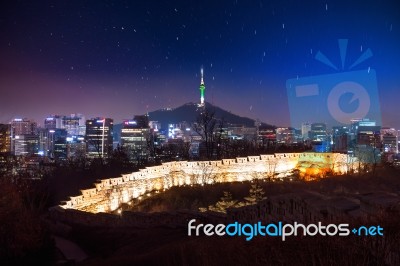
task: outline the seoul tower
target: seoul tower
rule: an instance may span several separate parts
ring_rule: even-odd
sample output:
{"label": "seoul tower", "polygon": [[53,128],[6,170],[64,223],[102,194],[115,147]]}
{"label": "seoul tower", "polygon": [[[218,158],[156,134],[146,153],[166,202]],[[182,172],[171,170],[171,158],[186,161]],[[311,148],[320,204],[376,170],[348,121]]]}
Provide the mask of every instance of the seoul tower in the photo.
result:
{"label": "seoul tower", "polygon": [[200,89],[200,106],[204,106],[204,94],[205,88],[203,76],[203,68],[201,68],[201,81],[199,89]]}

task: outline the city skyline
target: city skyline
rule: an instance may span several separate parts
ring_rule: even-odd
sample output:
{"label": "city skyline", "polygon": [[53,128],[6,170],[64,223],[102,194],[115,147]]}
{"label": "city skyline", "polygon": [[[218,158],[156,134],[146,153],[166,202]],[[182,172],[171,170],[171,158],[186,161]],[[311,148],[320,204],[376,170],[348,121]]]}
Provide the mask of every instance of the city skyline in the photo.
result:
{"label": "city skyline", "polygon": [[136,115],[167,107],[177,107],[188,102],[199,102],[200,68],[204,67],[204,83],[207,88],[205,100],[233,113],[278,126],[290,126],[289,111],[285,86],[286,80],[298,77],[336,73],[332,69],[315,59],[317,52],[322,51],[334,64],[341,65],[337,39],[344,38],[349,40],[347,56],[352,62],[370,47],[373,57],[358,66],[357,70],[372,68],[376,70],[382,116],[382,126],[400,128],[400,121],[396,108],[399,91],[400,54],[399,11],[394,0],[385,2],[369,1],[360,3],[311,1],[304,3],[262,1],[254,5],[239,1],[191,3],[176,1],[169,4],[154,2],[135,4],[122,2],[117,4],[112,2],[88,4],[76,2],[60,3],[43,2],[39,3],[9,3],[1,12],[0,30],[3,37],[0,43],[0,54],[3,59],[0,63],[0,107],[0,123],[9,123],[13,118],[20,117],[34,118],[40,125],[49,114],[83,113],[87,119],[94,117],[112,117],[117,124]]}

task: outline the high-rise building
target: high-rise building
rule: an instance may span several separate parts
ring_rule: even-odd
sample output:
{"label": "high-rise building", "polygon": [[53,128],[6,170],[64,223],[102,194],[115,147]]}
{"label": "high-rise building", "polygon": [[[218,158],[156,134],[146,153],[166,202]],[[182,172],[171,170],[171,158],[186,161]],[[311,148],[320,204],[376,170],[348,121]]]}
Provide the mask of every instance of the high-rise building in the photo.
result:
{"label": "high-rise building", "polygon": [[37,133],[37,126],[36,122],[27,119],[16,118],[11,121],[11,153],[18,156],[23,155],[23,156],[37,154],[39,149],[39,139]]}
{"label": "high-rise building", "polygon": [[295,133],[294,129],[288,128],[276,128],[276,139],[277,143],[286,144],[291,144],[295,142]]}
{"label": "high-rise building", "polygon": [[309,136],[311,140],[316,141],[325,141],[327,138],[327,128],[325,123],[312,123],[311,125],[311,129],[309,132]]}
{"label": "high-rise building", "polygon": [[335,126],[333,127],[332,128],[332,151],[339,152],[347,152],[349,149],[351,145],[350,140],[351,142],[350,129],[348,126]]}
{"label": "high-rise building", "polygon": [[144,115],[142,116],[134,116],[134,120],[127,120],[123,122],[123,126],[121,130],[121,145],[127,152],[129,157],[132,162],[140,162],[147,159],[149,155],[150,128],[149,125],[148,116]]}
{"label": "high-rise building", "polygon": [[311,125],[311,129],[309,132],[309,137],[311,141],[311,145],[313,150],[316,152],[326,152],[330,151],[330,141],[329,137],[327,133],[327,127],[325,123],[312,123]]}
{"label": "high-rise building", "polygon": [[51,129],[62,128],[62,116],[58,115],[53,115],[48,117],[47,117],[44,122],[44,128],[47,129]]}
{"label": "high-rise building", "polygon": [[85,133],[85,119],[83,115],[81,114],[72,114],[69,116],[64,116],[62,119],[62,129],[66,129],[67,133],[69,136],[73,136],[84,135]]}
{"label": "high-rise building", "polygon": [[364,145],[376,148],[381,148],[381,138],[380,136],[381,126],[377,126],[375,121],[367,119],[361,119],[363,120],[354,121],[352,125],[351,124],[351,129],[355,134],[355,141],[357,145]]}
{"label": "high-rise building", "polygon": [[332,127],[332,150],[336,152],[346,152],[348,151],[350,147],[350,143],[351,139],[349,133],[350,128],[346,126],[336,126]]}
{"label": "high-rise building", "polygon": [[66,140],[67,156],[69,158],[73,158],[84,157],[86,152],[86,145],[84,136],[67,136]]}
{"label": "high-rise building", "polygon": [[24,134],[22,135],[15,135],[13,139],[13,144],[12,151],[13,149],[13,154],[17,156],[26,156],[35,154],[39,154],[38,153],[39,144],[38,146],[39,140],[38,135],[32,135]]}
{"label": "high-rise building", "polygon": [[[52,140],[50,131],[53,132],[54,132],[55,129],[43,128],[38,128],[37,133],[38,131],[38,140],[39,138],[38,145],[38,154],[44,156],[48,156],[49,158],[53,150],[53,138]],[[49,124],[46,125],[46,118],[45,122],[45,126],[47,126],[51,125]]]}
{"label": "high-rise building", "polygon": [[309,135],[310,130],[311,132],[311,124],[307,122],[306,123],[302,123],[301,128],[301,132],[303,140],[306,140],[310,138]]}
{"label": "high-rise building", "polygon": [[378,163],[381,159],[381,151],[382,145],[380,133],[381,129],[381,126],[376,125],[376,121],[366,118],[361,119],[355,119],[351,120],[350,134],[351,138],[351,148],[350,152],[355,154],[356,157],[361,161],[367,163]]}
{"label": "high-rise building", "polygon": [[86,144],[87,149],[86,150],[87,155],[92,158],[105,157],[111,154],[113,147],[113,119],[109,118],[93,118],[86,121],[86,132],[85,136]]}
{"label": "high-rise building", "polygon": [[351,122],[351,131],[356,132],[360,126],[377,126],[376,123],[376,121],[368,119],[369,118],[364,118],[362,119],[352,119]]}
{"label": "high-rise building", "polygon": [[393,128],[383,128],[381,129],[382,147],[382,151],[386,153],[390,153],[397,154],[398,152],[398,131]]}
{"label": "high-rise building", "polygon": [[64,129],[55,129],[52,137],[54,141],[54,152],[53,152],[55,161],[56,160],[63,160],[67,159],[67,131]]}
{"label": "high-rise building", "polygon": [[157,121],[149,121],[149,127],[155,131],[156,132],[160,130],[161,128],[161,123],[160,123]]}
{"label": "high-rise building", "polygon": [[18,118],[16,118],[11,121],[11,131],[13,136],[18,135],[35,135],[36,133],[37,123],[33,121],[29,120],[25,118],[24,119]]}
{"label": "high-rise building", "polygon": [[39,147],[38,154],[44,156],[57,160],[65,160],[67,157],[67,149],[66,144],[67,133],[65,129],[58,128],[52,129],[39,128],[38,131]]}
{"label": "high-rise building", "polygon": [[275,129],[270,127],[264,126],[261,125],[258,130],[258,137],[260,144],[261,145],[266,148],[268,148],[273,146],[276,144],[277,138]]}
{"label": "high-rise building", "polygon": [[0,153],[9,153],[11,150],[11,125],[9,124],[0,124]]}

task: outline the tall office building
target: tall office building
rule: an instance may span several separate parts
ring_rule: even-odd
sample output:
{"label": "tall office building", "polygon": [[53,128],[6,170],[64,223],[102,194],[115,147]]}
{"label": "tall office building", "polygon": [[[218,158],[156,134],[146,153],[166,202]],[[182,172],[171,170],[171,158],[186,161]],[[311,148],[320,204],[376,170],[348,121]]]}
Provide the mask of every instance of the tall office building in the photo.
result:
{"label": "tall office building", "polygon": [[75,158],[84,157],[86,152],[86,145],[84,136],[67,136],[66,140],[67,156],[69,158]]}
{"label": "tall office building", "polygon": [[95,158],[102,157],[106,157],[112,153],[113,147],[113,119],[109,118],[93,118],[86,121],[86,132],[85,136],[86,144],[86,153],[88,157]]}
{"label": "tall office building", "polygon": [[57,160],[63,160],[67,159],[67,131],[64,129],[55,129],[52,137],[53,139],[53,145],[54,153],[53,151],[54,159]]}
{"label": "tall office building", "polygon": [[25,118],[24,119],[18,118],[16,118],[11,121],[11,127],[12,135],[32,135],[36,134],[37,123],[33,121],[29,120]]}
{"label": "tall office building", "polygon": [[258,137],[260,144],[261,145],[266,148],[268,148],[275,145],[277,140],[276,132],[275,129],[272,128],[268,126],[263,126],[261,125],[258,129]]}
{"label": "tall office building", "polygon": [[288,128],[276,128],[276,139],[277,143],[287,144],[291,144],[295,142],[295,133],[294,129]]}
{"label": "tall office building", "polygon": [[355,140],[357,145],[360,146],[360,145],[372,147],[380,149],[381,147],[381,138],[380,136],[381,126],[376,125],[376,122],[372,120],[366,119],[361,119],[363,120],[354,121],[351,126],[351,130],[355,133]]}
{"label": "tall office building", "polygon": [[144,115],[142,116],[134,116],[134,120],[127,120],[123,122],[123,126],[121,130],[121,145],[127,152],[131,162],[139,162],[147,159],[149,155],[149,149],[150,133],[150,129],[149,125],[148,116]]}
{"label": "tall office building", "polygon": [[11,121],[11,153],[18,156],[24,156],[36,154],[38,153],[39,145],[39,139],[37,133],[37,126],[36,122],[27,119],[16,118]]}
{"label": "tall office building", "polygon": [[329,137],[327,133],[327,128],[325,123],[312,123],[311,126],[311,130],[309,131],[309,135],[311,142],[312,149],[316,152],[329,152],[331,147],[330,146],[330,141]]}
{"label": "tall office building", "polygon": [[306,123],[302,123],[301,128],[301,132],[303,140],[305,140],[309,139],[309,133],[311,130],[311,124],[307,122]]}
{"label": "tall office building", "polygon": [[312,123],[311,125],[311,129],[309,132],[309,136],[311,140],[316,141],[325,141],[327,138],[327,128],[325,123]]}
{"label": "tall office building", "polygon": [[386,153],[390,153],[397,154],[398,152],[398,131],[393,128],[382,128],[381,130],[382,150],[382,151]]}
{"label": "tall office building", "polygon": [[38,147],[39,140],[38,135],[30,135],[26,134],[24,135],[16,135],[13,140],[13,151],[14,155],[19,156],[26,156],[36,154],[38,154]]}
{"label": "tall office building", "polygon": [[38,129],[39,149],[38,154],[41,155],[46,156],[52,159],[61,160],[66,159],[66,139],[67,133],[65,129],[58,128],[52,129],[40,128]]}
{"label": "tall office building", "polygon": [[[48,131],[54,132],[55,129],[42,128],[38,128],[37,132],[39,141],[38,142],[38,154],[43,156],[47,156],[50,157],[50,154],[52,151],[53,144],[50,132]],[[46,122],[47,118],[46,117],[45,123],[45,127],[46,127]],[[47,126],[49,126],[49,124],[47,124]],[[49,127],[49,128],[53,128],[51,127]]]}
{"label": "tall office building", "polygon": [[44,122],[44,128],[49,130],[51,129],[62,128],[62,116],[58,115],[53,115],[48,117],[47,117]]}
{"label": "tall office building", "polygon": [[351,139],[349,133],[350,128],[346,126],[335,126],[333,127],[332,128],[332,150],[336,152],[348,152],[351,142],[350,144]]}
{"label": "tall office building", "polygon": [[9,153],[11,150],[11,125],[9,124],[0,124],[0,153]]}
{"label": "tall office building", "polygon": [[62,119],[62,129],[66,129],[67,133],[69,136],[73,136],[84,135],[86,130],[85,129],[85,119],[83,115],[81,114],[72,114],[69,116],[64,116]]}
{"label": "tall office building", "polygon": [[370,120],[365,118],[363,119],[356,119],[352,121],[351,128],[351,133],[355,138],[351,141],[356,144],[352,146],[354,146],[354,154],[358,157],[360,161],[368,163],[375,163],[381,161],[381,151],[382,145],[380,133],[381,129],[381,126],[376,125],[376,121]]}

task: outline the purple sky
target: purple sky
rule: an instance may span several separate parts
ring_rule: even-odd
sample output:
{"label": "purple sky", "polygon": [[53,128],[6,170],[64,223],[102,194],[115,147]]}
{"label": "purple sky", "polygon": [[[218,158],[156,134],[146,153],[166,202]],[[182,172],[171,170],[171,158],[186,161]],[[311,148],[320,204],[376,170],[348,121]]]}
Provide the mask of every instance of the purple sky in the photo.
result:
{"label": "purple sky", "polygon": [[245,1],[192,1],[173,1],[168,4],[152,1],[136,4],[132,2],[93,2],[69,1],[30,3],[14,1],[3,7],[0,13],[0,109],[0,123],[6,123],[15,117],[33,118],[41,124],[47,115],[81,113],[86,117],[105,116],[114,118],[115,122],[164,107],[177,107],[185,103],[199,101],[199,72],[202,65],[205,72],[206,100],[234,113],[280,126],[290,124],[285,82],[291,78],[332,73],[332,69],[314,59],[316,52],[321,49],[335,64],[340,61],[337,39],[343,38],[349,39],[348,52],[349,60],[356,58],[369,47],[372,51],[373,57],[360,65],[358,69],[372,68],[376,69],[384,125],[400,128],[400,116],[397,108],[400,97],[400,22],[400,11],[395,1],[363,1],[359,3],[347,1],[261,1],[253,5]]}

